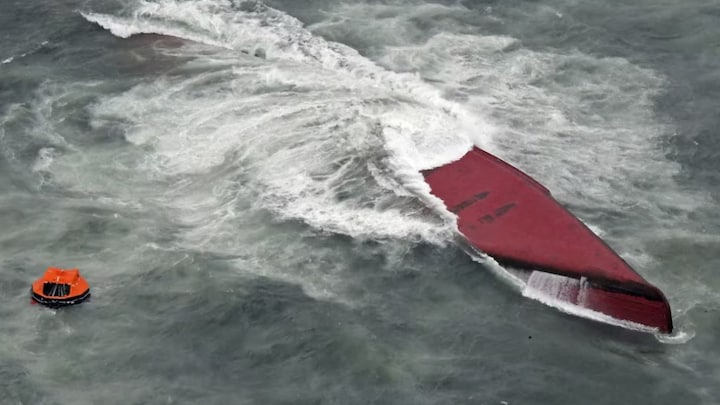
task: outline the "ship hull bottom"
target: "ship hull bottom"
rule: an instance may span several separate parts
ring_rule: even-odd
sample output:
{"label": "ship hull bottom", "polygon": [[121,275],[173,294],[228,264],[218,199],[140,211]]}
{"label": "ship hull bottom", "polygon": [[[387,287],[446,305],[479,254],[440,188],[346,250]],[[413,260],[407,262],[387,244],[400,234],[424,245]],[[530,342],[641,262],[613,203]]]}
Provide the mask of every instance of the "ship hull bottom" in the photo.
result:
{"label": "ship hull bottom", "polygon": [[520,282],[523,296],[533,299],[570,314],[632,329],[651,332],[655,331],[666,333],[670,332],[667,326],[672,324],[671,315],[665,301],[641,295],[604,288],[603,285],[585,277],[575,278],[537,270],[527,270],[511,269],[507,271]]}

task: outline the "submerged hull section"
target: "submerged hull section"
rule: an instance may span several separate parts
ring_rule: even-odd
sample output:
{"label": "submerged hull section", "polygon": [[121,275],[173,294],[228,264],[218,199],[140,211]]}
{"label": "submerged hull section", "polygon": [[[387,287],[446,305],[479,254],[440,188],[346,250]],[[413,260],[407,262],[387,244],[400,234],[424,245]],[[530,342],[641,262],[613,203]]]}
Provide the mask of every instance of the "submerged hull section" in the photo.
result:
{"label": "submerged hull section", "polygon": [[519,170],[481,149],[474,148],[459,160],[437,168],[423,172],[433,194],[442,200],[450,211],[457,215],[458,228],[470,245],[495,259],[502,265],[527,270],[527,280],[532,280],[532,274],[539,272],[555,274],[574,281],[563,291],[549,291],[553,299],[601,313],[619,320],[626,321],[667,332],[673,331],[670,307],[661,291],[646,281],[587,227],[558,203],[546,188]]}

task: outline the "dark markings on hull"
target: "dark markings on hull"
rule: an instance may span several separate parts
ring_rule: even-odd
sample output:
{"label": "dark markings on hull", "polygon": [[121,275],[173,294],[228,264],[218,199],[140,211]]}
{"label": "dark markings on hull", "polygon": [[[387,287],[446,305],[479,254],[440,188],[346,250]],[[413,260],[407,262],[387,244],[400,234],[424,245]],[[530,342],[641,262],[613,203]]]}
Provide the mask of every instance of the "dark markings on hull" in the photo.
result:
{"label": "dark markings on hull", "polygon": [[489,192],[481,192],[462,202],[451,208],[450,211],[456,214],[472,205],[478,201],[485,199],[489,194]]}
{"label": "dark markings on hull", "polygon": [[493,214],[487,214],[479,218],[477,222],[484,223],[491,223],[506,214],[516,206],[516,203],[512,202],[514,203],[509,203],[498,208],[497,208]]}
{"label": "dark markings on hull", "polygon": [[504,215],[511,210],[516,206],[516,203],[512,202],[502,206],[495,211],[495,216],[496,218],[500,217]]}
{"label": "dark markings on hull", "polygon": [[478,222],[483,223],[490,223],[494,222],[495,218],[495,217],[489,214],[488,214],[481,217]]}

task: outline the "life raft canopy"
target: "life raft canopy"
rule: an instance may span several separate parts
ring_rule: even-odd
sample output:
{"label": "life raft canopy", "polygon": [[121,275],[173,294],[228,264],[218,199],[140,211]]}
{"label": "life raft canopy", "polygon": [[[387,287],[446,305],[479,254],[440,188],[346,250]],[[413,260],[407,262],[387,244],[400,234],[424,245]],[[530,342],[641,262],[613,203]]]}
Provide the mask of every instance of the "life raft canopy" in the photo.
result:
{"label": "life raft canopy", "polygon": [[51,307],[59,307],[72,305],[80,303],[90,297],[90,290],[89,285],[85,279],[81,276],[78,268],[68,269],[63,269],[55,267],[49,267],[43,276],[37,279],[31,286],[31,297],[36,302]]}

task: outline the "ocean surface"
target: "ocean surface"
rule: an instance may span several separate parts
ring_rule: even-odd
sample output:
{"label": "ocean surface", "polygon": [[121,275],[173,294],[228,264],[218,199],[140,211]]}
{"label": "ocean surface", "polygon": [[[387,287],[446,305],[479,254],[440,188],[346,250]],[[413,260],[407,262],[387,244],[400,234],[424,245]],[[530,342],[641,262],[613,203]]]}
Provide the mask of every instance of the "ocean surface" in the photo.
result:
{"label": "ocean surface", "polygon": [[[719,404],[720,398],[720,5],[717,0],[477,1],[195,0],[1,0],[0,11],[0,404],[64,405],[105,404]],[[432,200],[419,172],[457,159],[473,145],[481,146],[535,177],[648,280],[663,290],[671,303],[676,331],[670,337],[641,332],[565,314],[524,296],[460,249],[444,208]],[[78,267],[91,284],[93,299],[79,306],[57,311],[30,304],[29,284],[49,266]]]}

